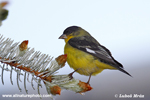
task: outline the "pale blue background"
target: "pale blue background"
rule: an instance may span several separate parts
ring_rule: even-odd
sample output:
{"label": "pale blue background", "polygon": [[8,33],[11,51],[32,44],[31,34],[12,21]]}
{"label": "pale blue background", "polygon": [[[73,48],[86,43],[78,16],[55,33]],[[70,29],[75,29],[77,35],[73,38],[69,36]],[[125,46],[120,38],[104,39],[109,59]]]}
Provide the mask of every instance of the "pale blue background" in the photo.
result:
{"label": "pale blue background", "polygon": [[[75,25],[80,26],[85,29],[103,45],[107,47],[112,53],[115,59],[116,59],[124,65],[126,71],[127,71],[134,77],[132,78],[118,71],[108,70],[103,71],[102,73],[92,78],[90,83],[94,90],[86,93],[82,96],[73,92],[67,91],[62,92],[61,96],[56,97],[56,100],[94,100],[117,100],[114,96],[116,94],[141,94],[145,95],[145,99],[135,99],[138,100],[146,100],[150,99],[150,77],[150,24],[150,0],[73,0],[9,0],[10,4],[5,7],[9,10],[9,14],[7,20],[3,21],[3,24],[0,28],[0,34],[3,34],[4,36],[12,39],[16,42],[25,40],[29,40],[29,47],[35,48],[35,50],[48,54],[52,56],[56,57],[63,54],[63,48],[65,44],[63,40],[59,40],[58,37],[63,33],[64,29],[70,26]],[[0,81],[0,100],[12,100],[29,99],[27,98],[2,98],[1,95],[4,94],[25,94],[23,83],[24,82],[20,83],[21,87],[23,91],[19,93],[16,82],[16,74],[17,73],[13,72],[14,85],[11,85],[9,78],[9,73],[5,72],[4,77],[5,86]],[[64,68],[59,71],[59,74],[67,74],[73,71],[73,70],[69,68],[68,63]],[[88,77],[80,75],[76,73],[74,76],[76,78],[86,82],[88,79]],[[32,90],[31,86],[28,82],[27,89],[29,90],[29,94],[37,94],[37,90]],[[43,89],[41,89],[41,93],[46,94],[46,91],[43,85]],[[40,98],[31,98],[33,99],[40,100]],[[43,98],[48,100],[51,98]],[[23,76],[22,79],[23,82]]]}

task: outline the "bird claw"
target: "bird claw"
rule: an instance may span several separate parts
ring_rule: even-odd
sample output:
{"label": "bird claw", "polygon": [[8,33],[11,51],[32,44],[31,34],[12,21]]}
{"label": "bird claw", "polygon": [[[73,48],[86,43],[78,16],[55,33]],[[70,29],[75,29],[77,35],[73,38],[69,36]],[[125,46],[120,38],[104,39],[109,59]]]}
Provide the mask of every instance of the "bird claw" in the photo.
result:
{"label": "bird claw", "polygon": [[76,69],[76,70],[69,74],[68,75],[70,78],[70,80],[74,78],[73,77],[72,75],[79,69]]}
{"label": "bird claw", "polygon": [[72,77],[73,73],[72,73],[68,74],[68,75],[70,79],[69,80],[73,79],[73,75]]}
{"label": "bird claw", "polygon": [[90,86],[91,86],[89,83],[89,82],[86,83]]}

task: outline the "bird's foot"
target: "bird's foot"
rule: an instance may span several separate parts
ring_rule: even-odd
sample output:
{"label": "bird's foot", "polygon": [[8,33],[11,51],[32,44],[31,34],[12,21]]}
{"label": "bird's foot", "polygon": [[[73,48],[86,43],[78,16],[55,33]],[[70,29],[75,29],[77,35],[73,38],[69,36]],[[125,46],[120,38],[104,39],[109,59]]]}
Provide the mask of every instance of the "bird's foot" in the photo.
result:
{"label": "bird's foot", "polygon": [[68,75],[70,79],[69,80],[73,79],[73,75],[72,77],[73,73],[73,72],[69,74]]}
{"label": "bird's foot", "polygon": [[91,74],[92,75],[91,73],[87,82],[87,84],[91,85],[89,83],[91,78]]}
{"label": "bird's foot", "polygon": [[79,69],[76,70],[69,74],[68,75],[70,78],[70,80],[73,79],[73,74]]}
{"label": "bird's foot", "polygon": [[90,86],[89,80],[88,79],[87,84]]}

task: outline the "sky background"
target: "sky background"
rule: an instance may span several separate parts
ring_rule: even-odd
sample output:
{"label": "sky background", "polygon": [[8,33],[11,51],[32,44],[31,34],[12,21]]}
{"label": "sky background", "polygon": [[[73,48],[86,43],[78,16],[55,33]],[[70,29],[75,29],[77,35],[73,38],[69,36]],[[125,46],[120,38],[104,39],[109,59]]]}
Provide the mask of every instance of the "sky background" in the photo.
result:
{"label": "sky background", "polygon": [[[125,70],[129,72],[133,77],[132,78],[116,70],[105,70],[99,75],[92,77],[90,84],[94,88],[83,96],[82,96],[73,92],[67,91],[64,90],[61,94],[61,96],[57,96],[55,100],[92,100],[120,100],[114,97],[116,93],[117,94],[141,94],[145,95],[144,99],[136,98],[136,100],[146,100],[150,99],[150,71],[150,23],[150,0],[73,0],[20,0],[9,0],[9,4],[5,8],[9,10],[9,14],[7,20],[5,20],[0,28],[0,34],[4,35],[4,37],[10,38],[17,42],[21,42],[24,40],[29,40],[29,47],[33,48],[37,51],[41,51],[43,53],[48,54],[54,57],[58,57],[59,55],[63,54],[65,42],[62,40],[57,39],[63,32],[66,28],[70,26],[75,25],[79,26],[86,30],[102,44],[110,50],[114,58],[124,65]],[[20,100],[20,98],[4,98],[1,97],[2,94],[26,94],[23,88],[23,82],[21,84],[22,92],[19,91],[16,83],[16,72],[13,73],[14,85],[11,85],[9,78],[9,73],[5,72],[4,75],[4,80],[5,86],[0,82],[0,100]],[[59,69],[59,74],[67,74],[73,71],[66,63],[66,66],[60,70]],[[81,80],[85,82],[88,80],[88,76],[82,76],[75,72],[74,77]],[[30,84],[28,82],[27,87],[29,94],[37,94],[37,90],[33,90]],[[41,89],[41,93],[46,94],[46,91],[44,87]],[[30,100],[40,100],[40,98],[33,98]],[[51,98],[43,98],[43,100],[48,100]],[[21,98],[22,99],[28,99],[26,98]],[[5,1],[7,0],[0,0]]]}

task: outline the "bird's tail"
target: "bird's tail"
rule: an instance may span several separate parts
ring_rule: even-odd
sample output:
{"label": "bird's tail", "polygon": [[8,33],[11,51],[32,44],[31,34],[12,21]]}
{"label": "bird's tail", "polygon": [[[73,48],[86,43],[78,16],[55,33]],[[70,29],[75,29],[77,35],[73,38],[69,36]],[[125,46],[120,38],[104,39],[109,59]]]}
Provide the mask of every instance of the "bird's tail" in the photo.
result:
{"label": "bird's tail", "polygon": [[117,69],[126,74],[132,77],[130,74],[121,67],[117,68]]}
{"label": "bird's tail", "polygon": [[[124,73],[132,77],[128,72],[124,70],[123,65],[117,61],[113,58],[114,62],[115,60],[116,65],[114,67]],[[116,66],[117,66],[117,67],[116,68]]]}

